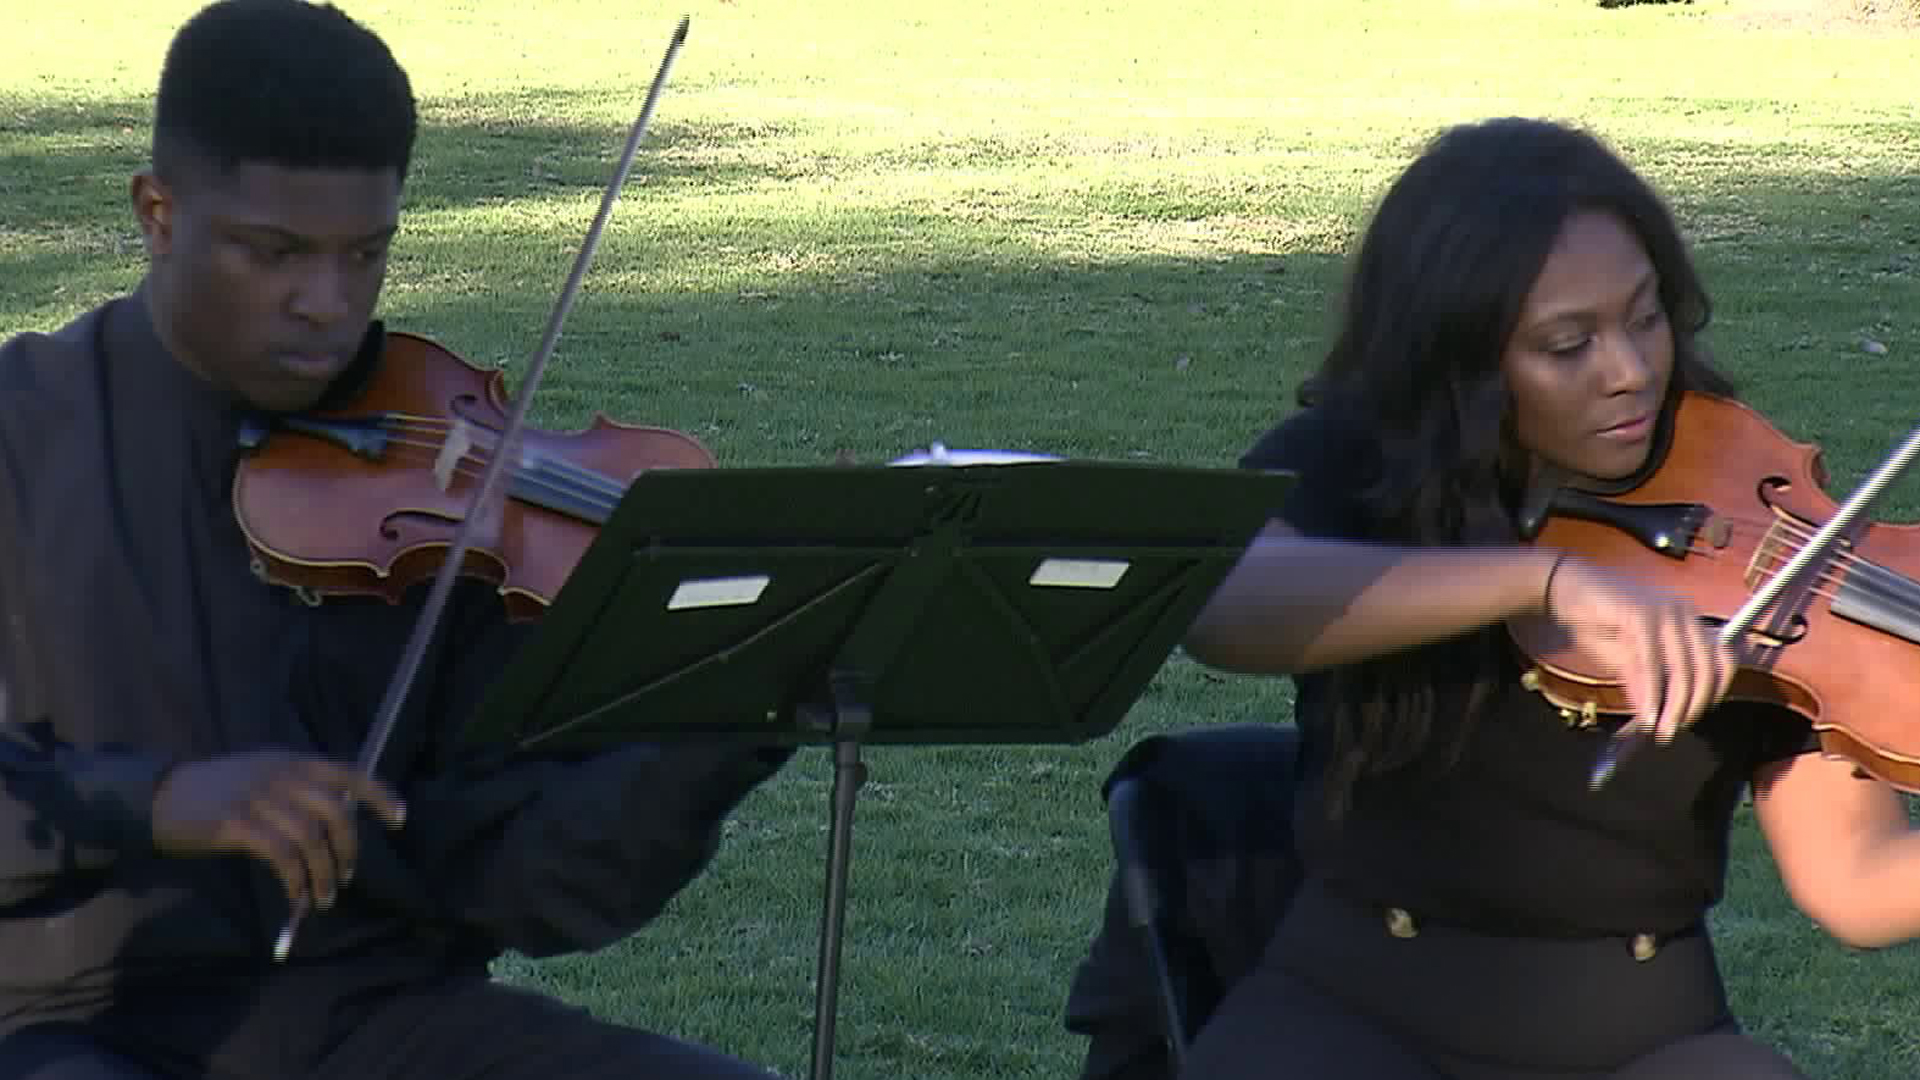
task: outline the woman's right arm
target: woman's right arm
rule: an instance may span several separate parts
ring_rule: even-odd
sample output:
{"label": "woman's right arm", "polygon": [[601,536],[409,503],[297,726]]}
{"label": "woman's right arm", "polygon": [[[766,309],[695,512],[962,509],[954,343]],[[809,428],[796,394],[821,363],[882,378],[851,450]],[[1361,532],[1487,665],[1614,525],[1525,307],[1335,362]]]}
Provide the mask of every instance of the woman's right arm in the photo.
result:
{"label": "woman's right arm", "polygon": [[1189,629],[1184,648],[1195,660],[1226,671],[1261,674],[1301,673],[1351,663],[1430,643],[1529,614],[1551,618],[1613,678],[1621,682],[1639,717],[1665,739],[1721,698],[1732,678],[1735,662],[1687,598],[1655,592],[1555,550],[1523,547],[1416,548],[1308,538],[1276,519],[1253,542]]}
{"label": "woman's right arm", "polygon": [[1236,672],[1278,674],[1314,671],[1437,641],[1526,612],[1541,612],[1557,552],[1526,548],[1424,549],[1309,538],[1276,519],[1257,537],[1200,614],[1184,645],[1190,654],[1208,665]]}

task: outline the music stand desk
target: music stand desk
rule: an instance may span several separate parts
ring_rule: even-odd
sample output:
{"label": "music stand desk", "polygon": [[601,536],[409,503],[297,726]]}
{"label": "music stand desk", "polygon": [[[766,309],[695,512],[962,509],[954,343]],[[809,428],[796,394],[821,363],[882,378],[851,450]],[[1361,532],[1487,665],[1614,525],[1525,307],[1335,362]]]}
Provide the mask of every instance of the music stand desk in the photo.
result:
{"label": "music stand desk", "polygon": [[1254,535],[1277,510],[1294,477],[1287,473],[1094,462],[1040,461],[1016,464],[661,470],[637,478],[467,728],[467,739],[499,753],[589,752],[639,741],[724,738],[762,744],[834,744],[836,766],[814,1048],[814,1077],[829,1080],[854,800],[865,776],[860,743],[1073,743],[1105,735],[1119,723]]}

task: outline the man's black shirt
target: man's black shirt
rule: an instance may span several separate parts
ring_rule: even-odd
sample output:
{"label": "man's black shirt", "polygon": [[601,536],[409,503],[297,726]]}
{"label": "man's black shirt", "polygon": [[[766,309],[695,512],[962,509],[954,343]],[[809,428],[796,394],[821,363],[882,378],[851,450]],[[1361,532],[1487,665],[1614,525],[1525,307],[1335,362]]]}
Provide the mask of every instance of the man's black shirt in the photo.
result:
{"label": "man's black shirt", "polygon": [[498,597],[483,584],[461,584],[378,769],[409,804],[405,828],[392,832],[363,814],[356,875],[335,906],[306,917],[290,964],[274,966],[269,953],[288,912],[282,888],[261,862],[245,857],[169,859],[154,852],[149,815],[156,784],[170,764],[270,746],[354,761],[415,620],[423,587],[404,605],[350,597],[310,606],[257,576],[229,500],[244,410],[176,361],[157,338],[143,291],[91,311],[54,335],[22,334],[0,347],[0,958],[0,1030],[26,1021],[251,986],[289,971],[336,968],[340,995],[447,971],[478,970],[505,948],[537,955],[600,947],[644,924],[709,862],[721,819],[791,752],[733,747],[635,747],[580,760],[538,759],[468,776],[456,751],[458,728],[528,629],[505,621]]}

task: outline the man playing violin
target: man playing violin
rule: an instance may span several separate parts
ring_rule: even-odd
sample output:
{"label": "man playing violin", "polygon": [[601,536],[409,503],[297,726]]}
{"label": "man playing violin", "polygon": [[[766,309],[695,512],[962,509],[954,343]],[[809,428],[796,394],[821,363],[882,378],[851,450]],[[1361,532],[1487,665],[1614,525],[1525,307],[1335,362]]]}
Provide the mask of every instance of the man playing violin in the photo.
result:
{"label": "man playing violin", "polygon": [[[1693,1080],[1800,1076],[1786,1059],[1745,1035],[1730,1012],[1705,918],[1724,888],[1730,824],[1745,790],[1792,899],[1837,940],[1869,949],[1920,936],[1920,845],[1897,791],[1814,749],[1808,722],[1781,709],[1724,700],[1736,664],[1686,596],[1666,594],[1578,557],[1521,544],[1520,513],[1549,477],[1592,491],[1626,490],[1660,464],[1655,449],[1682,391],[1732,392],[1698,341],[1710,304],[1667,208],[1639,176],[1588,134],[1546,122],[1500,119],[1443,133],[1386,193],[1355,257],[1335,342],[1296,411],[1256,442],[1244,464],[1297,471],[1300,483],[1195,624],[1187,646],[1199,660],[1229,671],[1294,674],[1305,768],[1293,822],[1306,877],[1256,968],[1231,991],[1193,1044],[1188,1074],[1215,1080],[1292,1075],[1325,1080]],[[1527,686],[1507,620],[1544,616],[1606,665],[1656,740],[1595,792],[1588,778],[1614,723],[1564,715]]]}
{"label": "man playing violin", "polygon": [[[150,165],[130,186],[150,265],[141,286],[51,334],[21,334],[0,349],[0,967],[0,1078],[503,1076],[765,1077],[766,1073],[716,1051],[594,1019],[581,1009],[490,981],[488,963],[509,948],[537,957],[607,945],[646,923],[711,861],[724,817],[792,751],[738,746],[636,747],[586,757],[526,759],[479,773],[458,749],[459,725],[525,635],[487,586],[459,585],[374,779],[351,767],[421,606],[355,598],[311,605],[255,576],[229,500],[243,418],[335,401],[382,359],[374,318],[416,131],[411,84],[382,41],[336,9],[294,0],[222,0],[195,15],[171,42],[158,88]],[[305,922],[284,964],[271,953],[294,910]]]}

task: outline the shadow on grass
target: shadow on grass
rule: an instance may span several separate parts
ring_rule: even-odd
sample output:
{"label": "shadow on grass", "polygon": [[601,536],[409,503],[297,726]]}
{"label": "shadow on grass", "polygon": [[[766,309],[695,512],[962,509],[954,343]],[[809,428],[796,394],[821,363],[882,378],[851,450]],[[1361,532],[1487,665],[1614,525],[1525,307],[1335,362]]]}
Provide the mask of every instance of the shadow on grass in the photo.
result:
{"label": "shadow on grass", "polygon": [[[598,191],[608,182],[635,115],[609,118],[605,126],[555,118],[582,112],[579,92],[559,89],[530,89],[508,94],[422,101],[420,130],[409,182],[411,208],[452,208],[583,188]],[[146,165],[152,109],[149,99],[46,100],[0,95],[0,192],[16,207],[55,196],[59,187],[73,188],[88,201],[99,198],[102,187],[123,193],[127,176]],[[628,183],[725,189],[783,175],[780,166],[748,164],[744,155],[758,143],[803,133],[793,125],[677,120],[656,114],[634,164]],[[694,160],[715,149],[728,150],[723,161]]]}
{"label": "shadow on grass", "polygon": [[[553,427],[580,423],[594,411],[694,432],[732,464],[806,463],[847,451],[864,460],[889,457],[929,442],[1183,462],[1227,462],[1291,402],[1292,391],[1322,350],[1343,257],[1327,249],[1199,254],[1205,240],[1169,245],[1158,209],[1130,219],[1100,206],[1105,239],[1178,252],[1101,256],[1074,251],[1075,206],[1057,202],[1038,211],[1050,237],[1007,217],[934,205],[836,208],[797,217],[770,199],[735,205],[716,183],[697,217],[648,216],[644,206],[617,216],[567,325],[537,411]],[[1786,432],[1825,445],[1839,486],[1873,464],[1913,422],[1910,403],[1920,399],[1920,340],[1910,302],[1920,281],[1920,180],[1904,175],[1785,175],[1724,172],[1687,184],[1675,199],[1718,307],[1709,340],[1724,365]],[[409,230],[397,250],[382,314],[395,326],[431,335],[479,364],[513,369],[531,355],[591,213],[583,200],[578,213],[502,222],[498,234],[466,222]],[[0,319],[11,320],[130,285],[142,267],[130,221],[121,235],[101,226],[101,208],[48,196],[27,235],[62,239],[0,247]],[[485,125],[437,135],[410,200],[415,208],[487,199],[520,183],[529,149],[548,145],[579,156],[582,189],[600,145],[578,129],[540,127],[494,136]],[[16,155],[0,167],[122,170],[129,162],[100,150]],[[703,168],[641,159],[682,185],[705,184]],[[1258,191],[1216,213],[1261,214]]]}
{"label": "shadow on grass", "polygon": [[[576,307],[536,409],[548,424],[575,425],[596,409],[689,430],[730,464],[805,464],[826,462],[843,450],[864,461],[882,460],[936,440],[953,447],[1009,448],[1137,460],[1220,462],[1280,409],[1313,346],[1301,323],[1317,324],[1341,260],[1329,254],[1294,254],[1209,260],[1139,259],[1109,265],[1063,266],[1051,261],[965,262],[942,259],[844,279],[768,284],[769,288],[665,295],[602,291]],[[510,378],[537,338],[548,296],[519,297],[506,310],[486,297],[428,296],[408,303],[408,320],[506,361]],[[521,346],[500,356],[502,338]]]}
{"label": "shadow on grass", "polygon": [[[1184,461],[1225,461],[1279,411],[1322,347],[1342,259],[1326,232],[1238,231],[1222,222],[1283,222],[1318,213],[1289,176],[1270,172],[1196,192],[1178,178],[1121,197],[1099,186],[963,205],[923,199],[876,206],[824,202],[778,143],[806,141],[793,127],[664,121],[655,130],[629,181],[679,192],[672,212],[650,192],[617,214],[565,334],[542,412],[554,424],[576,423],[595,409],[692,430],[732,462],[816,461],[844,449],[864,458],[889,456],[930,440]],[[1920,397],[1911,299],[1920,274],[1920,176],[1887,166],[1907,143],[1887,133],[1878,157],[1856,167],[1792,147],[1763,162],[1714,142],[1665,140],[1626,148],[1670,189],[1720,306],[1711,342],[1726,365],[1790,432],[1827,444],[1840,481],[1910,423],[1905,404]],[[426,102],[408,212],[563,200],[551,213],[442,220],[407,231],[396,251],[384,313],[394,325],[432,334],[482,364],[515,364],[530,353],[624,138],[618,103],[584,104],[576,91],[538,90]],[[132,283],[143,258],[124,206],[126,176],[144,162],[145,101],[40,101],[0,97],[0,191],[21,214],[0,228],[0,316],[17,321]],[[606,127],[556,116],[605,113]],[[773,193],[734,200],[744,186]]]}
{"label": "shadow on grass", "polygon": [[[570,320],[544,415],[573,423],[592,405],[694,430],[731,463],[820,461],[843,449],[869,460],[928,442],[1192,462],[1231,461],[1262,426],[1291,406],[1292,392],[1323,350],[1344,256],[1328,251],[1089,258],[1036,249],[1014,228],[989,219],[898,221],[852,210],[809,221],[741,216],[710,230],[674,234],[634,270],[606,248],[603,265],[616,282],[588,290]],[[1915,423],[1911,403],[1920,398],[1920,334],[1910,301],[1920,283],[1920,216],[1913,177],[1797,177],[1730,175],[1680,197],[1684,219],[1702,222],[1696,254],[1718,304],[1708,343],[1753,401],[1796,438],[1825,445],[1836,485],[1850,484]],[[530,351],[561,276],[558,263],[513,296],[425,289],[395,302],[399,315],[510,367]],[[759,253],[812,244],[844,257],[821,269],[755,272],[743,267]],[[713,274],[707,258],[739,271],[708,287],[651,289],[645,284]],[[888,238],[920,226],[939,246],[904,250]],[[1887,506],[1901,512],[1908,501],[1897,492]]]}

